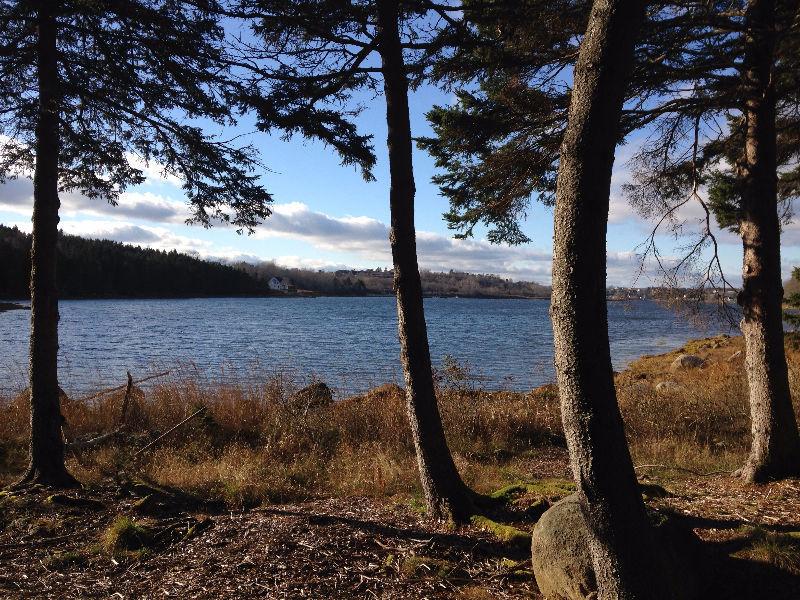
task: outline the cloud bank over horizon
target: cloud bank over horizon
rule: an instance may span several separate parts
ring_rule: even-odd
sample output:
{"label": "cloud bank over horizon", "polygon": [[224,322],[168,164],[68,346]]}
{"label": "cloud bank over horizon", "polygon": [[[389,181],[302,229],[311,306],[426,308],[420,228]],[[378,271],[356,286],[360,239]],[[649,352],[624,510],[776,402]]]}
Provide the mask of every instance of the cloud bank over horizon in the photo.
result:
{"label": "cloud bank over horizon", "polygon": [[[185,225],[190,212],[185,202],[174,199],[179,183],[158,176],[156,170],[150,169],[147,184],[121,195],[117,206],[72,193],[61,193],[61,228],[67,233],[89,238],[99,238],[164,250],[174,250],[213,260],[258,262],[272,261],[283,266],[318,269],[390,267],[389,225],[379,219],[364,215],[335,216],[300,202],[275,203],[272,215],[250,236],[236,236],[229,227],[222,225],[212,228],[213,236],[202,228]],[[495,245],[484,239],[458,240],[447,234],[421,230],[417,234],[417,249],[421,268],[436,271],[454,270],[475,273],[490,273],[512,279],[550,284],[552,255],[550,249],[529,244],[517,246]],[[610,285],[643,287],[662,283],[651,268],[639,277],[639,260],[634,247],[626,251],[609,251],[607,276]],[[30,230],[29,216],[32,208],[32,183],[26,179],[15,179],[0,185],[0,213],[14,216],[3,220],[24,230]],[[610,227],[624,225],[644,239],[651,225],[636,216],[615,186],[612,195]],[[800,245],[800,224],[796,222],[784,227],[784,246]],[[718,237],[728,253],[740,253],[738,236],[723,231]],[[699,218],[698,206],[681,215],[690,222]],[[740,281],[737,269],[725,273],[732,282]],[[791,260],[785,260],[784,273],[788,276],[793,265]]]}

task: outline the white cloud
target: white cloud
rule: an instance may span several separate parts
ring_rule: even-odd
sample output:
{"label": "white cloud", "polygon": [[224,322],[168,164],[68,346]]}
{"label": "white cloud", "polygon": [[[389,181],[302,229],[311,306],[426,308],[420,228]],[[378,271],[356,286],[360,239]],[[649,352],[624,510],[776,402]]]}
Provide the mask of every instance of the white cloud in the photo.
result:
{"label": "white cloud", "polygon": [[73,221],[65,220],[59,226],[65,233],[93,239],[105,239],[128,244],[158,249],[169,250],[175,249],[181,252],[209,256],[217,250],[212,242],[197,239],[177,234],[167,228],[138,225],[122,221],[99,221],[95,220]]}
{"label": "white cloud", "polygon": [[163,165],[155,161],[146,162],[136,155],[128,152],[126,156],[131,166],[142,171],[147,178],[147,183],[152,184],[165,183],[177,187],[181,187],[183,182],[180,178],[173,174],[167,172]]}
{"label": "white cloud", "polygon": [[[342,263],[334,263],[328,260],[323,259],[303,257],[294,255],[288,255],[284,256],[278,256],[271,260],[278,265],[289,268],[294,268],[330,271],[342,269],[349,269],[355,266]],[[255,259],[257,261],[262,259]]]}
{"label": "white cloud", "polygon": [[[62,216],[70,217],[91,215],[104,217],[137,219],[157,223],[183,223],[189,216],[189,210],[184,202],[173,200],[161,195],[150,192],[132,191],[121,194],[118,204],[114,206],[102,200],[88,198],[78,193],[69,192],[60,194]],[[0,210],[26,215],[31,215],[33,203],[33,186],[30,180],[22,178],[8,181],[0,186]]]}
{"label": "white cloud", "polygon": [[[256,238],[282,237],[303,240],[322,250],[356,255],[368,265],[389,264],[391,260],[388,225],[376,219],[362,216],[335,217],[313,210],[301,203],[274,205],[274,214],[256,231]],[[421,267],[438,271],[451,269],[495,274],[518,279],[549,280],[551,253],[527,246],[493,245],[484,240],[456,240],[445,235],[424,231],[417,231],[417,251]]]}

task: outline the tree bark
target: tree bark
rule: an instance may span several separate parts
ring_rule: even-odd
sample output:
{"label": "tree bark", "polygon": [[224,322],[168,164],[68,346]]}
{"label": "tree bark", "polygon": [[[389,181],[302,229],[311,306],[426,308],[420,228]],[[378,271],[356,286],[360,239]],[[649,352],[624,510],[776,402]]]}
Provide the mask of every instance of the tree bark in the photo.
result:
{"label": "tree bark", "polygon": [[748,3],[744,77],[746,133],[742,170],[743,175],[741,233],[743,245],[743,288],[738,300],[744,312],[741,326],[746,346],[746,367],[750,397],[752,442],[750,454],[741,474],[747,481],[760,482],[800,474],[800,438],[791,399],[784,343],[782,316],[783,291],[781,278],[780,233],[777,198],[776,97],[772,74],[775,57],[775,0],[752,0]]}
{"label": "tree bark", "polygon": [[644,508],[627,443],[615,391],[609,343],[606,296],[606,239],[611,178],[625,88],[632,68],[634,44],[644,16],[644,0],[595,0],[576,64],[566,131],[560,153],[556,200],[551,314],[554,333],[556,367],[563,423],[572,468],[587,524],[600,599],[653,599],[674,597],[664,560]]}
{"label": "tree bark", "polygon": [[459,475],[446,441],[434,387],[416,248],[414,217],[415,189],[412,160],[412,141],[408,102],[408,83],[399,34],[399,8],[397,0],[378,0],[379,51],[382,63],[388,131],[387,140],[391,183],[390,192],[391,227],[390,236],[398,317],[398,328],[410,424],[419,467],[421,482],[429,512],[436,518],[463,521],[473,512],[471,492]]}
{"label": "tree bark", "polygon": [[30,386],[30,424],[29,467],[18,485],[37,483],[53,487],[68,487],[78,484],[65,468],[57,367],[58,339],[58,299],[56,283],[56,252],[60,204],[58,194],[59,128],[59,92],[57,62],[57,30],[55,14],[56,3],[40,0],[38,11],[37,71],[39,95],[39,103],[35,145],[34,202],[32,224],[31,274],[31,318],[29,380]]}

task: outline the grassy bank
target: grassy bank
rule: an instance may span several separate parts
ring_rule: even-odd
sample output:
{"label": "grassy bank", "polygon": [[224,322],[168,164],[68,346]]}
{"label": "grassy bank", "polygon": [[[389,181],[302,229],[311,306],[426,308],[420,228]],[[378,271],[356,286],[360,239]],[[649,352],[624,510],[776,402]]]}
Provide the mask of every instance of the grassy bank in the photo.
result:
{"label": "grassy bank", "polygon": [[[348,495],[379,496],[418,493],[416,467],[406,418],[403,391],[392,384],[330,404],[312,407],[290,382],[277,378],[252,387],[201,387],[191,381],[163,383],[131,397],[125,433],[102,447],[69,454],[69,467],[83,483],[97,483],[120,472],[239,506]],[[718,337],[693,342],[670,354],[641,358],[617,376],[619,399],[636,465],[674,477],[682,473],[673,467],[699,472],[735,469],[743,461],[749,441],[747,389],[743,363],[741,338]],[[482,391],[461,366],[452,364],[438,375],[439,397],[450,446],[466,481],[485,493],[512,482],[539,477],[568,477],[556,388],[548,385],[526,393]],[[27,399],[22,395],[0,401],[0,484],[10,483],[24,468],[28,416]],[[70,439],[85,439],[117,428],[124,393],[118,392],[87,403],[65,401],[63,410]],[[786,337],[793,397],[800,400],[800,337]],[[672,372],[669,365],[684,351],[704,358],[703,366]],[[140,449],[202,406],[207,410],[151,448],[137,455]]]}

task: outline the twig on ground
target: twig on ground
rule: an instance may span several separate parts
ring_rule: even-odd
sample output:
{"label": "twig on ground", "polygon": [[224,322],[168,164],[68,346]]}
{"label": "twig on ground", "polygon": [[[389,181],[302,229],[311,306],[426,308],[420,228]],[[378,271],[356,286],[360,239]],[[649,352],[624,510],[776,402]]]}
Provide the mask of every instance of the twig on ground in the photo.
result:
{"label": "twig on ground", "polygon": [[128,409],[133,392],[134,386],[134,382],[130,371],[127,371],[127,382],[120,416],[119,425],[116,429],[112,431],[87,440],[76,440],[65,444],[65,449],[74,452],[89,449],[101,445],[107,441],[112,440],[125,430],[126,426],[126,418]]}

